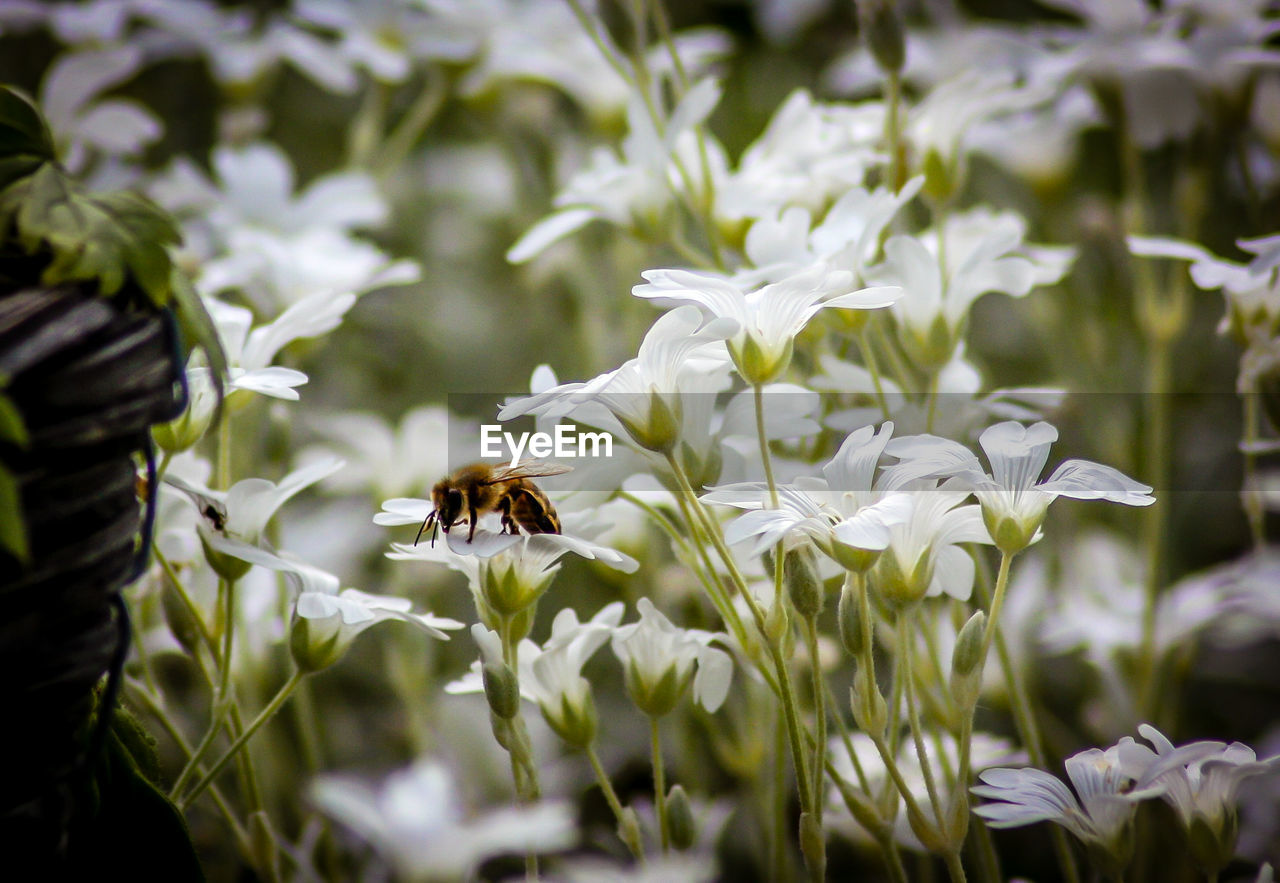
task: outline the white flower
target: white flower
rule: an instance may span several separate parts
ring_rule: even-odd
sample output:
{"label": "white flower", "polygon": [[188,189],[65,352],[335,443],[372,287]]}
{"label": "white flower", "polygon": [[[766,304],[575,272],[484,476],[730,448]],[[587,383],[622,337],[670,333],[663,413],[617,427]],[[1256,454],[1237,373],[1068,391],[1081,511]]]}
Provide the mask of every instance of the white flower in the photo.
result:
{"label": "white flower", "polygon": [[670,451],[678,441],[682,419],[682,391],[691,385],[704,392],[706,374],[724,372],[730,359],[722,341],[735,331],[735,322],[727,320],[704,323],[698,309],[683,306],[660,317],[647,332],[634,359],[589,381],[561,384],[526,398],[509,401],[498,411],[500,421],[530,413],[545,417],[571,416],[580,422],[611,431],[619,429],[648,451]]}
{"label": "white flower", "polygon": [[990,474],[983,470],[977,458],[963,445],[928,434],[896,439],[889,446],[889,452],[903,461],[895,468],[904,478],[950,476],[946,488],[972,490],[982,508],[984,521],[998,548],[1014,554],[1036,540],[1049,505],[1059,496],[1090,500],[1103,500],[1134,506],[1154,504],[1151,487],[1134,481],[1113,468],[1085,460],[1066,460],[1043,482],[1039,478],[1058,433],[1052,425],[1042,421],[1027,427],[1015,421],[1006,421],[986,428],[979,440],[991,466]]}
{"label": "white flower", "polygon": [[[714,80],[706,79],[687,91],[660,131],[639,94],[632,95],[627,114],[630,132],[621,146],[621,156],[606,148],[596,149],[587,165],[576,173],[553,200],[557,210],[531,227],[507,252],[508,261],[522,263],[594,220],[604,220],[639,233],[660,229],[662,218],[686,186],[680,167],[688,172],[696,189],[704,186],[699,177],[702,169],[695,129],[713,111],[721,92]],[[712,157],[718,155],[710,139],[704,138]],[[723,162],[710,162],[713,172]]]}
{"label": "white flower", "polygon": [[[638,562],[622,553],[572,533],[576,530],[603,530],[588,513],[565,513],[561,524],[568,533],[506,534],[481,526],[470,541],[460,532],[450,532],[440,550],[427,543],[412,545],[393,543],[387,557],[393,560],[415,560],[442,563],[467,575],[483,620],[489,622],[493,614],[510,615],[524,610],[541,596],[560,567],[556,561],[569,552],[628,573],[638,569]],[[421,524],[432,509],[432,504],[424,500],[388,500],[374,521],[385,526]]]}
{"label": "white flower", "polygon": [[1127,864],[1131,846],[1126,842],[1130,824],[1138,802],[1161,794],[1160,787],[1133,788],[1133,778],[1125,773],[1120,760],[1122,747],[1134,744],[1130,737],[1124,737],[1119,744],[1104,751],[1096,748],[1087,749],[1066,759],[1065,766],[1068,777],[1075,788],[1075,796],[1056,776],[1035,768],[1011,769],[1003,768],[989,769],[978,775],[983,784],[970,788],[973,794],[999,801],[978,806],[973,811],[994,828],[1011,828],[1048,820],[1064,826],[1086,844],[1095,845],[1110,856],[1122,868]]}
{"label": "white flower", "polygon": [[347,463],[347,468],[326,483],[326,488],[338,493],[369,492],[377,498],[384,499],[428,492],[433,484],[448,472],[447,453],[451,437],[449,429],[461,426],[470,428],[472,422],[450,414],[443,406],[424,406],[407,411],[396,426],[389,426],[383,418],[372,413],[354,412],[321,415],[309,421],[325,440],[303,450],[299,456],[302,461],[339,453]]}
{"label": "white flower", "polygon": [[759,138],[745,149],[734,173],[716,183],[716,215],[726,220],[775,217],[787,206],[799,206],[818,213],[835,197],[863,184],[869,170],[884,161],[876,146],[884,132],[884,108],[881,102],[864,102],[859,104],[817,103],[806,90],[796,90],[782,103]]}
{"label": "white flower", "polygon": [[201,517],[197,527],[200,538],[210,550],[249,564],[258,564],[279,569],[279,557],[262,547],[262,534],[267,523],[281,505],[305,488],[342,468],[342,460],[331,459],[316,462],[293,471],[277,484],[261,478],[250,478],[239,481],[226,491],[216,491],[193,485],[174,475],[166,475],[164,480],[185,493],[195,505]]}
{"label": "white flower", "polygon": [[1218,327],[1219,334],[1233,332],[1243,337],[1245,343],[1252,343],[1255,339],[1270,340],[1280,316],[1280,276],[1274,272],[1256,272],[1252,263],[1247,265],[1219,258],[1198,244],[1169,238],[1129,236],[1127,240],[1130,251],[1137,256],[1166,258],[1190,261],[1190,278],[1202,291],[1222,290],[1226,300],[1227,310]]}
{"label": "white flower", "polygon": [[912,499],[910,518],[906,522],[890,525],[890,544],[878,559],[872,584],[885,599],[895,604],[906,604],[923,598],[945,594],[960,600],[967,600],[971,594],[975,572],[973,560],[960,543],[992,543],[977,506],[963,505],[968,493],[943,490],[932,478],[907,481],[884,481],[883,490],[910,492]]}
{"label": "white flower", "polygon": [[772,509],[767,484],[747,483],[718,487],[702,498],[707,502],[725,504],[749,510],[726,529],[725,538],[730,544],[755,539],[747,554],[756,555],[788,537],[793,543],[807,539],[844,566],[860,570],[874,562],[874,556],[858,555],[858,551],[881,551],[889,545],[891,538],[890,526],[904,523],[910,518],[911,496],[903,493],[882,493],[872,489],[877,460],[894,427],[887,422],[879,433],[869,426],[849,435],[831,462],[822,468],[826,480],[802,476],[792,485],[778,485],[779,506]]}
{"label": "white flower", "polygon": [[623,664],[629,696],[647,714],[657,718],[671,712],[693,674],[693,698],[709,712],[717,710],[726,698],[732,675],[732,658],[725,652],[709,645],[720,636],[699,630],[687,630],[676,627],[645,597],[636,602],[640,621],[615,628],[612,640],[613,652]]}
{"label": "white flower", "polygon": [[728,345],[739,373],[750,383],[757,385],[775,381],[789,366],[794,338],[817,313],[825,308],[872,309],[890,306],[903,292],[895,286],[851,290],[854,280],[851,272],[818,265],[749,292],[732,279],[709,273],[673,269],[651,270],[642,273],[648,284],[633,287],[633,295],[656,300],[666,306],[689,304],[699,307],[709,320],[730,319],[735,328]]}
{"label": "white flower", "polygon": [[366,69],[373,78],[384,84],[403,83],[412,72],[415,62],[433,60],[459,60],[469,55],[474,45],[462,35],[449,33],[447,20],[433,13],[429,3],[396,0],[293,0],[293,12],[299,20],[337,34],[336,54],[350,65]]}
{"label": "white flower", "polygon": [[163,134],[163,128],[159,120],[138,102],[121,98],[100,99],[101,94],[133,78],[143,66],[142,52],[135,46],[118,46],[113,48],[89,49],[60,56],[50,68],[42,82],[39,95],[41,107],[59,150],[61,161],[70,171],[79,172],[85,169],[92,154],[97,153],[107,157],[134,157]]}
{"label": "white flower", "polygon": [[1134,778],[1138,787],[1155,786],[1160,788],[1162,798],[1174,808],[1187,830],[1198,820],[1219,836],[1229,836],[1227,859],[1234,845],[1236,801],[1239,784],[1250,777],[1268,774],[1280,768],[1280,755],[1259,762],[1253,749],[1238,742],[1199,741],[1176,747],[1159,731],[1148,723],[1138,726],[1138,732],[1155,746],[1155,752],[1136,742],[1121,748],[1121,760],[1127,774]]}
{"label": "white flower", "polygon": [[291,631],[291,648],[295,661],[303,671],[316,671],[326,667],[341,658],[358,635],[374,624],[388,620],[397,620],[410,623],[435,639],[450,640],[442,629],[461,629],[464,623],[426,613],[415,613],[409,600],[404,598],[370,594],[349,587],[337,594],[320,591],[302,591],[294,605],[294,621]]}
{"label": "white flower", "polygon": [[885,262],[866,271],[869,283],[900,286],[906,292],[890,309],[900,324],[900,339],[923,364],[940,366],[949,361],[973,303],[985,292],[1000,292],[1016,298],[1026,295],[1032,288],[1055,283],[1065,274],[1072,257],[1071,249],[1027,246],[1024,241],[1026,222],[1012,212],[996,213],[979,208],[949,217],[944,230],[946,267],[942,268],[937,230],[929,230],[917,236],[895,235],[885,243]]}
{"label": "white flower", "polygon": [[217,329],[227,357],[229,370],[229,391],[242,390],[288,400],[298,400],[299,396],[294,387],[307,382],[307,376],[302,372],[270,364],[281,350],[295,340],[320,336],[336,329],[356,299],[354,294],[334,295],[322,292],[306,298],[283,312],[272,323],[254,328],[251,310],[211,298],[205,299],[205,304]]}
{"label": "white flower", "polygon": [[531,807],[507,808],[466,816],[446,767],[431,758],[423,758],[407,769],[394,773],[377,789],[350,775],[326,774],[312,782],[311,798],[322,812],[358,834],[393,864],[399,873],[411,880],[462,880],[470,877],[483,860],[501,854],[556,851],[570,846],[577,838],[571,806],[561,802],[545,801]]}

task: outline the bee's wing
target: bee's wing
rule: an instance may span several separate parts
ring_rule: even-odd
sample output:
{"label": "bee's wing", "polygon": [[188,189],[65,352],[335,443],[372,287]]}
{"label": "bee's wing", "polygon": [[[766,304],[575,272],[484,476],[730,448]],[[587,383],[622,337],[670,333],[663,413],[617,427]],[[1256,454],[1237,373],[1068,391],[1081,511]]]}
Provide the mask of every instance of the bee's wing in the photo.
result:
{"label": "bee's wing", "polygon": [[491,474],[482,484],[487,485],[496,484],[516,479],[547,477],[572,471],[572,467],[551,463],[536,461],[529,461],[513,467],[509,466],[495,468]]}

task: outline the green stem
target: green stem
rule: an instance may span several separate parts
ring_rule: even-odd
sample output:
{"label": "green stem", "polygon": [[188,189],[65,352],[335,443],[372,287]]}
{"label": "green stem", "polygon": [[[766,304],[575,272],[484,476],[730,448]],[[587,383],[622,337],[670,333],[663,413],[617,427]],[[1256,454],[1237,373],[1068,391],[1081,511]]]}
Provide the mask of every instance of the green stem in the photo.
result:
{"label": "green stem", "polygon": [[1248,523],[1255,550],[1261,550],[1266,546],[1265,525],[1265,513],[1263,495],[1258,489],[1257,478],[1258,455],[1254,449],[1259,437],[1259,416],[1258,400],[1259,394],[1254,388],[1243,392],[1243,480],[1241,496],[1242,504]]}
{"label": "green stem", "polygon": [[823,792],[824,773],[826,766],[827,719],[826,698],[827,692],[820,662],[817,623],[816,616],[805,620],[805,634],[807,647],[811,662],[812,685],[815,721],[815,734],[813,779],[814,785],[814,803],[811,810],[819,827],[821,827],[824,801]]}
{"label": "green stem", "polygon": [[[588,744],[584,749],[602,792],[618,824],[620,834],[625,830],[625,811],[598,756],[593,744]],[[636,859],[643,865],[645,858],[642,844],[635,842],[631,842],[631,837],[624,837],[626,844]]]}
{"label": "green stem", "polygon": [[227,750],[178,803],[179,809],[184,811],[212,782],[225,766],[244,746],[257,731],[278,712],[297,686],[306,675],[296,668],[292,675]]}
{"label": "green stem", "polygon": [[754,398],[757,434],[766,481],[769,491],[771,503],[771,508],[779,508],[779,499],[771,462],[771,457],[766,432],[764,415],[763,384],[754,384]]}
{"label": "green stem", "polygon": [[665,854],[670,848],[670,836],[666,800],[665,771],[661,748],[659,718],[652,715],[649,719],[650,725],[652,770],[654,780],[655,806],[659,828],[661,849]]}
{"label": "green stem", "polygon": [[[131,682],[126,681],[134,696],[142,703],[161,726],[183,755],[189,758],[192,753],[192,748],[183,735],[164,710],[159,699]],[[247,833],[236,817],[217,785],[210,785],[210,795],[223,818],[232,832],[242,855],[251,856],[253,853]]]}
{"label": "green stem", "polygon": [[898,193],[905,182],[905,176],[902,152],[900,124],[901,82],[899,74],[895,71],[891,71],[886,74],[884,102],[886,107],[885,128],[885,137],[890,155],[890,174],[888,185],[893,193]]}
{"label": "green stem", "polygon": [[426,82],[413,103],[377,152],[372,164],[377,173],[385,175],[394,170],[409,154],[416,142],[438,113],[446,96],[446,81],[442,71],[434,68],[426,71]]}
{"label": "green stem", "polygon": [[891,419],[891,412],[883,386],[878,360],[866,326],[858,334],[859,347],[871,378],[877,403],[885,420]]}
{"label": "green stem", "polygon": [[916,702],[912,670],[912,658],[914,651],[910,639],[910,624],[914,617],[905,611],[899,611],[897,618],[897,653],[905,686],[908,716],[912,737],[931,806],[934,812],[938,829],[944,832],[946,827],[945,816],[932,771],[932,766],[924,743],[922,726]]}

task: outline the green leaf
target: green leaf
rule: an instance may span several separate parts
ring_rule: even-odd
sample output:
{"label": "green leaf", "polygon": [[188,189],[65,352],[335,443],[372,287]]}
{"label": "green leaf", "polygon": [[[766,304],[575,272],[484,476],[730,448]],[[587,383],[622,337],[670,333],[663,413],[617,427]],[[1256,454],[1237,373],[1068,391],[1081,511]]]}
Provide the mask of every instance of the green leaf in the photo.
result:
{"label": "green leaf", "polygon": [[0,465],[0,548],[6,550],[20,561],[26,563],[30,558],[30,547],[24,519],[20,492],[16,479],[5,466]]}
{"label": "green leaf", "polygon": [[158,307],[170,301],[171,260],[166,247],[181,241],[177,228],[166,214],[142,195],[126,191],[87,195],[55,165],[47,162],[30,175],[15,182],[0,193],[0,232],[14,225],[19,242],[29,255],[47,247],[53,258],[42,274],[42,282],[49,285],[74,281],[96,282],[102,294],[111,295],[119,291],[130,277]]}
{"label": "green leaf", "polygon": [[10,397],[0,392],[0,441],[6,441],[11,442],[21,447],[26,447],[29,443],[29,436],[21,413]]}
{"label": "green leaf", "polygon": [[34,103],[22,93],[10,87],[0,86],[0,189],[18,178],[31,173],[42,163],[55,161],[56,156],[52,137]]}

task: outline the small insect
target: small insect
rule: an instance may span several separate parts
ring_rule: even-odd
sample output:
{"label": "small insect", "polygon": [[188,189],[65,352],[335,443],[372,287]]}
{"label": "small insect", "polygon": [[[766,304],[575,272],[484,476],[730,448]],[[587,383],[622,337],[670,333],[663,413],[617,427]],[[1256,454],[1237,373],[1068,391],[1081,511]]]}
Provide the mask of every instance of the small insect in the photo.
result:
{"label": "small insect", "polygon": [[429,529],[433,546],[439,529],[446,533],[465,520],[469,523],[468,542],[473,540],[479,516],[496,511],[501,513],[503,533],[516,534],[521,527],[528,534],[560,532],[560,522],[554,507],[543,491],[530,479],[551,476],[571,471],[571,467],[534,461],[514,466],[499,466],[478,462],[462,467],[436,484],[432,491],[433,510],[424,521],[414,542],[414,546]]}

